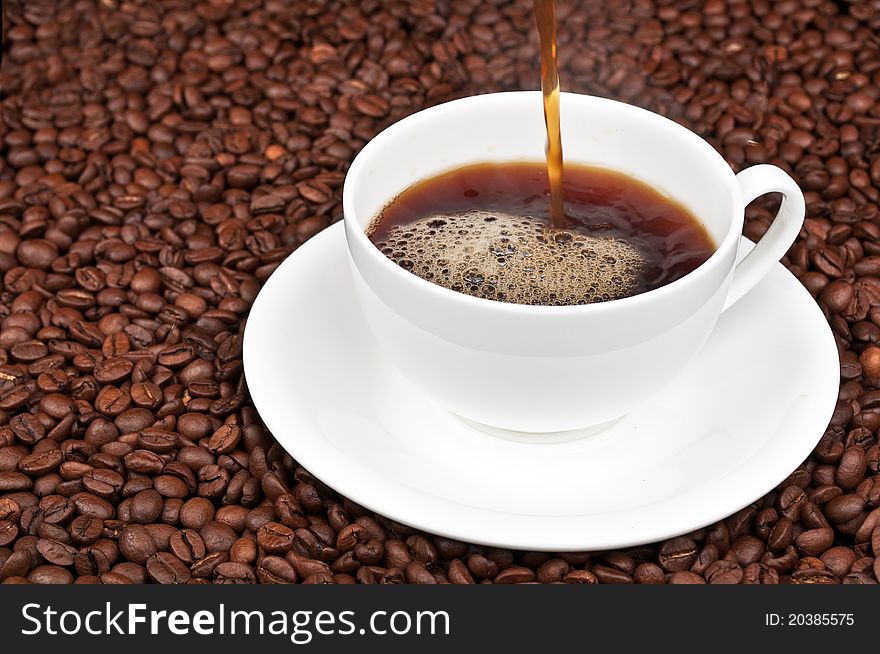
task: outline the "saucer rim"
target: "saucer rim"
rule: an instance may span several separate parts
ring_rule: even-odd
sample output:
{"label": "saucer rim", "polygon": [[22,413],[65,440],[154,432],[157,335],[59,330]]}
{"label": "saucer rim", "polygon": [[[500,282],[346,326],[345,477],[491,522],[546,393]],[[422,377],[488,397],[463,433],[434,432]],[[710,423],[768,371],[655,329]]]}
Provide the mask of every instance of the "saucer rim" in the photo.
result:
{"label": "saucer rim", "polygon": [[[334,247],[331,240],[340,241],[337,247],[344,248],[344,235],[341,223],[337,223],[327,228],[311,239],[284,261],[267,281],[253,305],[243,339],[243,363],[253,402],[265,423],[281,445],[295,460],[312,474],[337,492],[367,509],[401,523],[426,532],[459,540],[493,546],[525,550],[556,551],[600,550],[627,547],[656,542],[681,534],[686,534],[728,517],[764,496],[778,486],[786,477],[779,473],[781,465],[769,466],[777,472],[765,471],[761,483],[750,483],[750,488],[759,489],[749,493],[750,500],[744,502],[742,496],[722,509],[704,511],[691,521],[680,520],[673,529],[665,528],[665,521],[656,521],[653,529],[642,529],[626,538],[620,536],[603,539],[602,535],[591,534],[587,542],[583,535],[591,530],[573,525],[564,538],[552,538],[553,542],[542,539],[543,531],[535,528],[536,538],[529,538],[528,533],[519,532],[513,537],[502,533],[511,529],[501,529],[497,538],[488,533],[482,534],[466,533],[470,530],[465,526],[461,529],[431,520],[432,511],[400,508],[404,505],[412,506],[416,498],[441,510],[459,507],[477,515],[482,515],[482,521],[469,516],[464,522],[472,525],[482,525],[487,518],[499,519],[505,516],[515,516],[516,520],[534,518],[536,522],[553,523],[561,521],[587,520],[603,514],[595,512],[564,515],[536,515],[516,514],[469,504],[465,504],[412,487],[398,480],[387,480],[388,487],[363,496],[363,486],[357,488],[365,470],[375,479],[378,473],[371,471],[369,467],[361,468],[358,474],[350,475],[343,469],[353,467],[346,462],[337,458],[333,466],[317,460],[323,453],[307,448],[291,448],[289,439],[278,435],[287,432],[292,414],[288,406],[288,415],[282,418],[265,403],[265,397],[261,400],[252,383],[256,368],[255,359],[251,354],[257,346],[252,345],[260,316],[267,298],[279,283],[294,269],[296,262],[304,259],[303,252],[316,253],[322,248]],[[811,358],[817,359],[815,366],[820,365],[819,356],[827,359],[821,365],[830,367],[832,351],[835,371],[833,378],[822,384],[825,388],[815,394],[821,396],[828,395],[825,425],[832,416],[839,387],[837,346],[827,322],[812,297],[781,264],[776,264],[789,278],[786,283],[794,282],[805,296],[801,300],[809,299],[809,306],[805,305],[804,310],[810,312],[826,342],[822,355],[817,356],[819,348],[811,352]],[[808,456],[824,431],[818,432],[814,439],[801,439],[799,448],[788,447],[779,453],[786,463],[784,467],[788,476]],[[752,462],[768,450],[773,450],[777,438],[766,438],[757,452],[753,453],[736,468],[726,471],[726,477],[733,475],[742,476]],[[681,502],[683,497],[694,495],[696,491],[692,489],[664,499],[660,504]],[[741,256],[754,245],[742,236]],[[643,511],[653,504],[646,502],[623,512]],[[404,491],[411,499],[402,502],[394,497]],[[507,442],[508,446],[534,447],[534,444]],[[332,295],[329,301],[338,301],[337,295]],[[538,445],[542,447],[554,446],[549,443]],[[308,418],[300,418],[303,423],[310,422]],[[316,257],[320,262],[327,258]]]}

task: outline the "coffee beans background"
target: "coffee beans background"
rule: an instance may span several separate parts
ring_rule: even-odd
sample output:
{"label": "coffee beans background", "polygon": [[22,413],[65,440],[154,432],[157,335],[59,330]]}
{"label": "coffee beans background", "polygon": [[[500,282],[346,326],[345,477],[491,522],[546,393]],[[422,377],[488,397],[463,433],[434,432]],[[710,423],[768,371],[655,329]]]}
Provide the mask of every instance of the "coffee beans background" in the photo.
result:
{"label": "coffee beans background", "polygon": [[[386,125],[425,106],[466,94],[539,86],[537,39],[529,0],[308,1],[266,0],[6,0],[0,115],[0,574],[3,583],[523,583],[876,583],[880,569],[880,217],[880,3],[809,0],[559,2],[559,35],[563,88],[635,102],[683,123],[709,139],[735,168],[770,161],[791,172],[807,193],[808,218],[785,263],[818,300],[836,336],[841,358],[841,395],[830,426],[812,455],[769,495],[722,522],[664,543],[611,552],[552,554],[481,547],[419,533],[365,511],[313,478],[276,444],[253,409],[241,371],[241,338],[249,307],[263,282],[291,251],[341,216],[340,193],[347,165],[367,140]],[[766,230],[775,207],[770,197],[749,207],[745,234],[756,239]]]}

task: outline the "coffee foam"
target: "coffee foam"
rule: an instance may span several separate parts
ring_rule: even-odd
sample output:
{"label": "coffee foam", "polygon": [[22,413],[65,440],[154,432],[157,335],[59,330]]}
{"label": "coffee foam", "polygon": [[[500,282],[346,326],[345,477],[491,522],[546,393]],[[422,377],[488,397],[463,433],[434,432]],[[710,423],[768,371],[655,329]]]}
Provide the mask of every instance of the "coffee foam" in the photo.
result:
{"label": "coffee foam", "polygon": [[383,253],[402,267],[427,280],[450,289],[482,298],[531,305],[575,305],[611,300],[632,295],[646,262],[640,251],[621,240],[593,237],[570,231],[552,229],[543,221],[530,217],[489,210],[479,210],[452,214],[437,213],[409,223],[392,227],[376,245]]}

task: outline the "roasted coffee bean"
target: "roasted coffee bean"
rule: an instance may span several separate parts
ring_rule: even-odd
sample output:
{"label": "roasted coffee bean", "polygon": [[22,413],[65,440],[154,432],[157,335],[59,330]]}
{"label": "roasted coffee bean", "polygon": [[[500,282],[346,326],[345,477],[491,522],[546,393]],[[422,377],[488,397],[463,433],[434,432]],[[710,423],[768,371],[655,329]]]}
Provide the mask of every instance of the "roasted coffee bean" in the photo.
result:
{"label": "roasted coffee bean", "polygon": [[141,524],[149,524],[155,522],[161,514],[163,505],[162,496],[154,490],[145,490],[137,493],[132,499],[131,508],[131,520]]}
{"label": "roasted coffee bean", "polygon": [[851,549],[846,547],[839,546],[833,547],[822,554],[820,559],[824,566],[838,578],[843,578],[849,571],[857,556],[855,552]]}
{"label": "roasted coffee bean", "polygon": [[303,511],[294,497],[289,493],[285,493],[278,496],[275,500],[274,509],[279,521],[283,524],[294,529],[308,526],[308,521],[303,514]]}
{"label": "roasted coffee bean", "polygon": [[618,584],[628,584],[634,581],[631,575],[617,569],[603,565],[594,565],[591,571],[599,583]]}
{"label": "roasted coffee bean", "polygon": [[166,454],[171,452],[178,447],[178,438],[175,433],[155,428],[150,428],[139,432],[137,438],[137,445],[148,451],[159,454]]}
{"label": "roasted coffee bean", "polygon": [[755,563],[750,563],[744,570],[742,584],[767,584],[774,585],[779,583],[779,577],[776,571],[763,564]]}
{"label": "roasted coffee bean", "polygon": [[825,516],[833,523],[843,523],[851,520],[862,513],[865,505],[864,499],[855,494],[849,494],[835,497],[828,501],[824,509]]}
{"label": "roasted coffee bean", "polygon": [[839,583],[832,572],[819,569],[802,569],[794,572],[791,577],[791,583],[796,584],[835,584]]}
{"label": "roasted coffee bean", "polygon": [[795,539],[794,544],[800,554],[810,556],[818,556],[829,548],[833,542],[834,538],[834,534],[833,530],[827,527],[822,527],[805,530]]}
{"label": "roasted coffee bean", "polygon": [[0,492],[21,491],[30,489],[33,484],[33,480],[25,474],[18,472],[0,472]]}
{"label": "roasted coffee bean", "polygon": [[846,449],[838,464],[837,470],[835,474],[835,481],[843,490],[850,490],[855,488],[863,479],[867,465],[867,461],[864,450],[860,447],[854,446]]}
{"label": "roasted coffee bean", "polygon": [[180,510],[179,518],[182,525],[190,529],[199,530],[214,518],[215,512],[213,504],[208,499],[195,497],[186,501]]}
{"label": "roasted coffee bean", "polygon": [[42,584],[72,584],[74,577],[70,571],[57,565],[42,565],[34,568],[28,573],[28,580],[33,583]]}
{"label": "roasted coffee bean", "polygon": [[466,566],[460,559],[454,559],[449,564],[447,573],[449,581],[454,584],[473,584],[474,580]]}
{"label": "roasted coffee bean", "polygon": [[412,561],[405,567],[405,577],[407,582],[413,584],[436,584],[436,581],[431,573],[426,569],[424,565],[416,561]]}
{"label": "roasted coffee bean", "polygon": [[261,560],[259,565],[256,570],[256,576],[260,583],[285,584],[297,583],[297,576],[295,568],[283,558],[276,556],[265,556]]}
{"label": "roasted coffee bean", "polygon": [[87,545],[94,542],[103,535],[104,527],[103,521],[97,517],[85,515],[75,517],[70,525],[69,530],[71,540],[78,545]]}
{"label": "roasted coffee bean", "polygon": [[316,488],[310,484],[306,483],[299,483],[294,489],[294,495],[298,503],[309,513],[316,513],[320,511],[323,501]]}
{"label": "roasted coffee bean", "polygon": [[119,543],[120,553],[129,561],[142,565],[157,552],[157,547],[149,531],[142,525],[134,524],[126,527],[122,530],[119,539]]}
{"label": "roasted coffee bean", "polygon": [[64,461],[64,456],[60,449],[51,449],[46,451],[32,453],[21,458],[18,462],[18,470],[27,475],[33,477],[38,477],[49,473],[56,469]]}
{"label": "roasted coffee bean", "polygon": [[742,535],[731,544],[730,552],[738,564],[745,567],[760,560],[765,551],[765,545],[757,538],[750,535]]}
{"label": "roasted coffee bean", "polygon": [[807,499],[803,489],[798,486],[790,485],[784,488],[780,494],[778,500],[778,504],[780,511],[784,517],[792,521],[799,520],[801,507]]}
{"label": "roasted coffee bean", "polygon": [[744,574],[742,568],[734,562],[721,560],[714,563],[707,568],[705,575],[706,581],[711,584],[737,584],[741,582]]}
{"label": "roasted coffee bean", "polygon": [[752,525],[752,532],[760,539],[765,541],[773,527],[779,519],[779,515],[775,508],[767,507],[761,511],[756,515]]}
{"label": "roasted coffee bean", "polygon": [[0,581],[4,581],[11,577],[22,576],[26,575],[31,568],[34,567],[35,558],[33,553],[26,548],[23,547],[12,552],[0,567]]}
{"label": "roasted coffee bean", "polygon": [[637,566],[634,572],[634,579],[637,584],[661,584],[665,583],[665,577],[663,569],[654,563],[646,562]]}
{"label": "roasted coffee bean", "polygon": [[329,566],[325,563],[304,557],[292,552],[288,552],[284,558],[295,568],[298,577],[304,579],[317,574],[325,574],[328,576],[332,576]]}
{"label": "roasted coffee bean", "polygon": [[[385,554],[385,563],[387,567],[396,567],[405,568],[412,559],[409,549],[406,544],[398,540],[389,540],[384,544]],[[475,562],[478,569],[487,571],[485,575],[476,574],[481,577],[490,576],[489,571],[493,569],[497,570],[497,566],[483,556],[477,557],[471,557]]]}
{"label": "roasted coffee bean", "polygon": [[[122,491],[122,495],[127,498],[131,498],[143,491],[150,490],[152,484],[152,480],[146,477],[134,477],[124,484]],[[119,508],[126,507],[126,522],[130,521],[130,515],[131,499],[125,502],[119,504]],[[121,518],[122,511],[119,513]]]}
{"label": "roasted coffee bean", "polygon": [[[308,585],[325,585],[334,584],[334,576],[326,573],[317,573],[319,574],[312,575],[303,579],[302,583]],[[392,582],[385,582],[388,583],[403,583],[399,580]],[[414,581],[409,583],[415,583]]]}
{"label": "roasted coffee bean", "polygon": [[[151,382],[139,382],[131,386],[130,395],[133,403],[140,407],[151,409],[158,407],[161,402],[162,396],[161,389],[155,384]],[[178,428],[181,428],[181,426],[178,419]],[[186,434],[182,428],[180,432]]]}
{"label": "roasted coffee bean", "polygon": [[230,562],[220,563],[214,570],[213,575],[214,583],[225,584],[252,584],[256,582],[256,578],[253,569],[249,566],[242,563]]}
{"label": "roasted coffee bean", "polygon": [[574,584],[595,584],[599,583],[598,579],[592,572],[585,570],[572,570],[562,579],[563,583]]}
{"label": "roasted coffee bean", "polygon": [[74,557],[74,565],[79,575],[88,575],[97,576],[109,571],[111,562],[106,553],[98,547],[96,541],[96,544],[85,547]]}
{"label": "roasted coffee bean", "polygon": [[115,511],[114,507],[106,500],[90,493],[86,492],[77,492],[70,497],[77,511],[80,515],[89,516],[103,520],[107,520],[114,517]]}
{"label": "roasted coffee bean", "polygon": [[[147,583],[148,577],[144,566],[128,562],[124,562],[114,565],[110,573],[127,578],[131,583],[138,584]],[[101,576],[103,581],[104,575]]]}
{"label": "roasted coffee bean", "polygon": [[528,568],[520,566],[513,566],[503,569],[494,579],[494,583],[499,584],[529,583],[535,581],[536,575],[534,571]]}
{"label": "roasted coffee bean", "polygon": [[[450,560],[459,558],[465,555],[467,551],[467,545],[459,541],[441,537],[434,537],[433,542],[440,558],[443,560]],[[378,532],[366,522],[373,520],[366,516],[362,516],[357,519],[358,524],[362,525],[370,531],[371,538],[381,541],[385,538],[384,534],[379,525],[375,523],[375,527],[380,528]]]}
{"label": "roasted coffee bean", "polygon": [[354,546],[353,552],[356,559],[363,565],[375,565],[382,561],[384,554],[384,547],[381,541],[375,539],[371,539],[364,543],[359,543]]}
{"label": "roasted coffee bean", "polygon": [[153,478],[153,484],[154,488],[163,498],[174,498],[178,499],[185,498],[189,492],[186,482],[175,476],[171,475],[161,475]]}
{"label": "roasted coffee bean", "polygon": [[87,471],[82,477],[83,486],[87,491],[104,498],[109,498],[113,497],[123,489],[124,479],[122,475],[112,470],[100,468],[96,468]]}
{"label": "roasted coffee bean", "polygon": [[207,449],[214,454],[226,454],[232,451],[238,444],[241,434],[240,428],[236,425],[227,424],[222,426],[215,431],[207,443]]}
{"label": "roasted coffee bean", "polygon": [[32,362],[46,356],[49,352],[47,345],[39,341],[33,340],[16,344],[10,349],[10,353],[15,360],[26,362]]}
{"label": "roasted coffee bean", "polygon": [[775,524],[768,535],[767,546],[769,550],[775,551],[781,551],[790,545],[793,537],[793,525],[790,519],[783,517]]}
{"label": "roasted coffee bean", "polygon": [[181,584],[186,583],[190,579],[192,575],[190,571],[182,561],[172,554],[168,552],[158,552],[150,557],[146,562],[146,567],[147,573],[151,580],[160,584]]}
{"label": "roasted coffee bean", "polygon": [[230,476],[228,472],[222,468],[216,465],[206,465],[198,471],[198,485],[197,490],[199,495],[209,499],[217,499],[223,496],[226,489]]}
{"label": "roasted coffee bean", "polygon": [[192,577],[202,579],[207,579],[212,576],[215,568],[222,563],[227,562],[229,557],[227,552],[214,552],[207,555],[194,563],[191,567]]}
{"label": "roasted coffee bean", "polygon": [[62,566],[69,566],[73,564],[77,551],[74,547],[58,541],[46,538],[41,538],[37,543],[36,548],[44,560],[51,564]]}
{"label": "roasted coffee bean", "polygon": [[668,572],[675,572],[689,569],[692,564],[697,558],[698,550],[695,543],[692,539],[685,537],[681,537],[665,542],[661,547],[659,553],[659,564]]}
{"label": "roasted coffee bean", "polygon": [[602,562],[615,569],[630,575],[634,572],[635,566],[635,561],[630,554],[621,552],[607,552],[602,558]]}
{"label": "roasted coffee bean", "polygon": [[[432,566],[438,560],[438,555],[435,547],[428,539],[419,534],[415,534],[406,539],[406,544],[412,554],[414,559],[428,566]],[[501,559],[498,552],[493,553],[490,550],[489,555],[499,567],[505,567],[509,566],[513,560],[512,552],[504,552],[504,565],[502,566]]]}
{"label": "roasted coffee bean", "polygon": [[705,579],[699,575],[688,571],[679,571],[671,574],[668,579],[668,584],[684,584],[688,585],[699,584],[705,584],[707,583]]}
{"label": "roasted coffee bean", "polygon": [[53,495],[43,498],[40,502],[40,508],[42,512],[41,518],[44,523],[52,525],[66,524],[74,515],[77,507],[72,500],[60,496]]}
{"label": "roasted coffee bean", "polygon": [[235,542],[230,549],[230,560],[249,564],[255,562],[258,556],[258,548],[257,544],[252,538],[240,537]]}
{"label": "roasted coffee bean", "polygon": [[96,364],[93,371],[94,376],[97,381],[103,384],[120,382],[131,374],[134,365],[129,360],[122,357],[114,357],[99,360]]}
{"label": "roasted coffee bean", "polygon": [[4,547],[14,542],[19,532],[18,524],[10,520],[2,520],[0,523],[0,547]]}
{"label": "roasted coffee bean", "polygon": [[331,570],[336,574],[343,574],[354,573],[360,567],[360,563],[355,558],[354,553],[350,551],[342,555],[335,559],[331,566]]}
{"label": "roasted coffee bean", "polygon": [[351,524],[342,527],[336,541],[336,549],[343,553],[353,549],[357,544],[366,542],[371,538],[366,528],[358,524]]}
{"label": "roasted coffee bean", "polygon": [[34,415],[29,413],[24,413],[13,417],[9,422],[9,426],[16,439],[20,442],[26,445],[33,445],[44,438],[46,433],[45,425]]}
{"label": "roasted coffee bean", "polygon": [[212,521],[201,527],[199,534],[204,542],[206,548],[208,552],[228,552],[237,538],[235,531],[230,527],[222,522]]}
{"label": "roasted coffee bean", "polygon": [[99,577],[101,584],[106,585],[129,585],[135,583],[128,577],[122,574],[111,571],[103,574]]}
{"label": "roasted coffee bean", "polygon": [[[273,508],[269,506],[260,506],[248,511],[244,518],[244,524],[245,528],[253,532],[257,531],[264,525],[274,520],[275,512]],[[313,540],[314,535],[308,532]]]}
{"label": "roasted coffee bean", "polygon": [[820,528],[828,526],[828,521],[817,506],[813,503],[808,501],[801,506],[801,521],[806,528]]}

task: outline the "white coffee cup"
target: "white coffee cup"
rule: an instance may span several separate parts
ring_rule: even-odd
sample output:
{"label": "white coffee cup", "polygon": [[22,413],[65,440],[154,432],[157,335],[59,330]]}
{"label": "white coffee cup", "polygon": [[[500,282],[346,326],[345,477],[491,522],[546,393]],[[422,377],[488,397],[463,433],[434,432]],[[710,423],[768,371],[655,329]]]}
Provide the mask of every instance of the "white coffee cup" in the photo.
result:
{"label": "white coffee cup", "polygon": [[[390,361],[440,405],[461,416],[492,427],[525,432],[553,432],[600,425],[616,419],[638,407],[672,380],[693,358],[709,336],[721,312],[745,295],[789,249],[803,224],[805,208],[802,192],[787,174],[773,165],[756,165],[735,175],[720,155],[703,139],[676,123],[644,109],[602,98],[564,93],[560,105],[565,160],[615,169],[645,182],[685,205],[703,224],[718,248],[698,269],[661,288],[622,299],[580,306],[526,306],[476,298],[435,285],[396,265],[374,246],[364,231],[372,219],[403,190],[417,182],[464,165],[483,162],[543,161],[545,136],[540,92],[510,92],[468,97],[421,111],[392,125],[369,142],[356,157],[345,180],[343,198],[345,229],[356,290],[367,323]],[[784,199],[773,223],[753,251],[736,265],[745,206],[759,195],[779,191]]]}

